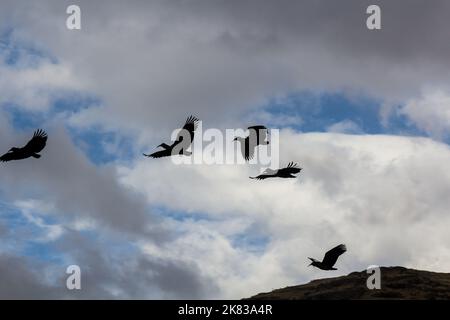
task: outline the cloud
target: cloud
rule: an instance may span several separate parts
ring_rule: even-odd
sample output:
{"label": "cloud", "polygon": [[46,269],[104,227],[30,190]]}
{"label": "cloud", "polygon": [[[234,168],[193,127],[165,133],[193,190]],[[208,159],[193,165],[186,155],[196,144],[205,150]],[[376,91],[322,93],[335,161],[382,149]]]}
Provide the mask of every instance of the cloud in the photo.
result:
{"label": "cloud", "polygon": [[[29,111],[48,111],[53,101],[64,96],[68,92],[86,89],[84,86],[75,76],[69,65],[65,64],[64,65],[53,62],[49,57],[37,55],[35,52],[29,52],[23,49],[18,53],[12,53],[5,50],[0,47],[0,60],[3,60],[0,66],[0,105],[9,104],[13,104]],[[6,63],[6,55],[14,57],[16,61],[12,64]],[[9,43],[15,39],[8,39]]]}
{"label": "cloud", "polygon": [[431,136],[438,139],[442,139],[448,136],[450,132],[450,97],[446,92],[438,90],[424,93],[421,97],[409,100],[405,105],[398,109],[398,113],[405,116],[419,128],[427,133]]}
{"label": "cloud", "polygon": [[327,128],[326,127],[326,131],[330,132],[341,133],[346,133],[355,134],[362,133],[363,131],[358,124],[350,120],[346,120],[339,122],[335,123]]}
{"label": "cloud", "polygon": [[[178,228],[188,229],[173,244],[159,247],[144,245],[145,251],[152,254],[196,261],[204,274],[208,275],[217,282],[224,298],[236,298],[325,276],[325,273],[307,268],[306,256],[321,257],[324,251],[339,243],[346,243],[350,251],[339,261],[339,275],[364,268],[372,264],[385,265],[397,265],[430,270],[446,270],[450,264],[450,250],[443,244],[448,237],[446,228],[448,200],[445,195],[450,180],[445,167],[450,158],[449,146],[429,139],[380,135],[354,135],[330,133],[299,134],[289,130],[283,130],[281,136],[281,159],[298,161],[304,169],[297,180],[279,180],[256,182],[247,178],[256,169],[245,166],[175,166],[169,161],[138,161],[134,167],[121,170],[122,181],[131,187],[144,192],[149,202],[165,207],[169,210],[186,212],[188,219],[177,223]],[[232,240],[242,234],[269,239],[262,244],[262,251],[256,253]],[[155,175],[165,176],[165,183],[153,182]]]}
{"label": "cloud", "polygon": [[65,298],[104,299],[155,299],[159,298],[176,299],[186,298],[195,299],[207,295],[212,286],[208,278],[204,276],[192,265],[176,259],[158,259],[148,255],[144,255],[131,243],[123,242],[123,239],[115,237],[109,238],[110,234],[102,232],[102,237],[106,237],[107,242],[99,237],[87,238],[77,232],[69,232],[62,241],[58,243],[58,249],[64,252],[72,252],[65,265],[76,264],[80,266],[82,278],[82,291],[66,291]]}
{"label": "cloud", "polygon": [[[150,256],[142,257],[137,245],[142,241],[159,246],[176,238],[176,230],[169,229],[165,222],[151,211],[144,198],[118,181],[114,166],[95,166],[76,148],[63,128],[48,124],[49,140],[40,160],[2,163],[2,178],[0,192],[3,201],[11,204],[9,208],[2,208],[2,222],[0,229],[3,246],[1,251],[3,260],[0,264],[8,270],[5,290],[0,295],[6,298],[59,298],[64,299],[81,298],[85,299],[124,298],[203,298],[214,286],[201,273],[196,265],[175,258],[155,259]],[[9,126],[1,115],[0,122],[6,124],[0,128],[3,139],[0,143],[0,149],[6,150],[13,145],[19,145],[29,140],[29,135],[20,134]],[[65,269],[70,263],[81,266],[83,288],[80,292],[66,290],[65,285]],[[8,213],[14,207],[14,214],[23,216],[22,225],[13,224]],[[26,270],[22,289],[17,289],[22,271]]]}
{"label": "cloud", "polygon": [[294,127],[299,126],[303,123],[303,119],[297,115],[273,114],[267,111],[258,110],[251,114],[250,114],[249,118],[252,122],[259,123],[269,124],[274,127],[280,128],[281,127]]}
{"label": "cloud", "polygon": [[2,284],[0,288],[0,299],[56,299],[60,297],[62,290],[47,283],[42,275],[39,274],[39,270],[41,266],[31,265],[24,259],[8,255],[0,254],[0,280]]}
{"label": "cloud", "polygon": [[[62,212],[68,217],[84,217],[95,219],[97,223],[126,233],[151,236],[152,232],[152,216],[148,213],[146,203],[136,195],[117,185],[115,168],[109,167],[96,167],[88,161],[84,155],[74,147],[65,130],[59,127],[49,128],[48,144],[40,161],[27,161],[6,163],[2,164],[3,177],[0,188],[9,200],[35,198],[53,205],[55,214]],[[1,149],[7,151],[11,146],[25,144],[30,137],[25,135],[18,135],[14,140],[11,134],[6,134],[11,138],[2,140],[0,144]],[[158,224],[157,220],[153,218],[153,223]]]}
{"label": "cloud", "polygon": [[98,123],[108,126],[139,130],[150,136],[193,113],[215,126],[239,117],[242,113],[263,104],[271,97],[303,90],[361,92],[392,104],[416,96],[425,85],[442,85],[446,87],[448,56],[450,52],[447,14],[449,7],[448,1],[436,1],[424,8],[421,1],[381,1],[383,30],[370,32],[365,26],[366,8],[372,2],[351,0],[334,3],[327,1],[288,1],[262,3],[250,0],[231,5],[223,1],[216,2],[193,0],[186,3],[160,1],[144,2],[128,2],[110,1],[98,11],[97,4],[87,1],[79,2],[83,15],[83,30],[71,32],[65,28],[65,4],[49,1],[24,7],[14,2],[5,2],[4,20],[13,26],[17,38],[23,41],[37,42],[58,57],[61,68],[68,68],[76,79],[104,100],[105,108],[85,110],[74,116],[86,123]]}
{"label": "cloud", "polygon": [[[63,261],[56,264],[34,258],[8,253],[0,253],[0,279],[2,283],[0,290],[0,298],[5,299],[154,299],[158,298],[177,299],[194,299],[207,296],[214,286],[210,279],[200,274],[196,267],[174,259],[153,259],[149,256],[142,256],[126,245],[114,243],[115,248],[110,247],[111,238],[106,242],[95,237],[87,238],[80,234],[69,230],[55,245],[58,251],[52,252],[64,257]],[[81,272],[81,290],[67,290],[66,285],[66,280],[69,275],[66,272],[67,267],[73,264],[79,265]],[[116,250],[122,246],[128,250]],[[109,234],[103,233],[103,238]]]}

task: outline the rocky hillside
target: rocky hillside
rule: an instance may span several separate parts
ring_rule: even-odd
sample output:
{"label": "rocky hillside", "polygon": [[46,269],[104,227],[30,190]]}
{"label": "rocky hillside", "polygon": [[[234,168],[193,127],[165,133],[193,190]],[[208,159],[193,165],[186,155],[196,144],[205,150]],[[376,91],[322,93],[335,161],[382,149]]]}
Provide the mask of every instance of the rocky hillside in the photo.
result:
{"label": "rocky hillside", "polygon": [[248,299],[269,300],[287,300],[306,299],[306,300],[325,299],[331,300],[350,299],[450,299],[450,273],[440,273],[416,270],[399,267],[381,267],[381,290],[369,290],[366,285],[367,280],[370,275],[365,270],[361,272],[353,272],[346,276],[314,280],[307,284],[294,286],[275,290],[271,292],[258,294]]}

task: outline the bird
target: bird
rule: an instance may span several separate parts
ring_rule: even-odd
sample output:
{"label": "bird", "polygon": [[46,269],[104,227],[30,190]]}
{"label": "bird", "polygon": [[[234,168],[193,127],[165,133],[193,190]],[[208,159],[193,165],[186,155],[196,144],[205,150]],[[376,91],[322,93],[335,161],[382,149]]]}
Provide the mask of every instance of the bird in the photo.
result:
{"label": "bird", "polygon": [[163,149],[155,152],[151,154],[143,154],[144,156],[153,158],[157,158],[166,157],[174,155],[183,155],[190,156],[192,153],[186,150],[191,145],[194,138],[194,133],[198,125],[199,119],[191,115],[187,119],[183,127],[178,134],[176,140],[170,145],[163,143],[157,146]]}
{"label": "bird", "polygon": [[341,244],[326,252],[324,257],[322,261],[319,261],[313,258],[308,258],[312,262],[308,265],[310,266],[314,266],[322,270],[337,270],[337,269],[333,267],[337,261],[338,257],[347,251],[345,244]]}
{"label": "bird", "polygon": [[259,125],[248,127],[249,132],[249,136],[245,138],[239,137],[235,137],[233,141],[238,141],[241,145],[241,151],[242,155],[247,162],[254,157],[255,149],[258,145],[268,145],[270,141],[266,141],[266,139],[268,134],[268,130],[265,126]]}
{"label": "bird", "polygon": [[23,147],[19,148],[15,147],[11,148],[8,152],[0,157],[0,162],[6,162],[14,160],[20,160],[25,159],[31,157],[38,159],[42,156],[38,153],[42,151],[46,145],[47,139],[48,137],[45,131],[39,129],[34,132],[33,138]]}
{"label": "bird", "polygon": [[290,162],[287,167],[276,170],[275,170],[268,168],[261,174],[255,177],[250,177],[250,179],[254,179],[261,180],[269,178],[273,178],[277,177],[282,178],[296,178],[295,174],[299,173],[302,169],[297,166],[297,163],[291,162]]}

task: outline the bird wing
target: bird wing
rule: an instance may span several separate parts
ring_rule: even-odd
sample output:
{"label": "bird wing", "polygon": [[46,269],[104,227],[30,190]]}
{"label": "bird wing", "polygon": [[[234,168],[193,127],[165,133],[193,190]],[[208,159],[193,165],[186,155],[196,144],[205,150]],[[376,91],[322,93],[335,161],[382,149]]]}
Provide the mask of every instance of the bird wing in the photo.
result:
{"label": "bird wing", "polygon": [[345,245],[344,244],[340,244],[327,252],[326,253],[323,259],[322,263],[331,267],[335,264],[339,256],[343,254],[347,250]]}
{"label": "bird wing", "polygon": [[256,125],[258,126],[254,126],[248,127],[249,133],[249,139],[251,143],[256,143],[256,145],[259,145],[261,142],[266,141],[268,131],[266,127],[261,125]]}
{"label": "bird wing", "polygon": [[7,162],[12,160],[16,160],[15,152],[10,151],[6,153],[0,157],[0,162]]}
{"label": "bird wing", "polygon": [[259,175],[255,177],[248,177],[251,179],[262,180],[267,178],[274,177],[273,175],[262,174],[260,175]]}
{"label": "bird wing", "polygon": [[157,151],[151,154],[143,154],[144,156],[152,158],[159,158],[164,157],[171,156],[171,150],[166,149],[164,150]]}
{"label": "bird wing", "polygon": [[241,142],[241,152],[245,160],[248,161],[254,157],[254,156],[256,145],[254,145],[250,146],[249,139],[247,138],[246,137],[245,141]]}
{"label": "bird wing", "polygon": [[175,143],[180,143],[186,135],[188,133],[190,138],[189,145],[185,146],[187,148],[192,142],[194,137],[194,133],[197,128],[199,119],[194,116],[190,115],[187,119],[183,127],[178,134]]}
{"label": "bird wing", "polygon": [[34,134],[32,138],[23,148],[26,152],[37,153],[43,150],[46,145],[47,139],[48,137],[45,131],[39,129],[34,132]]}
{"label": "bird wing", "polygon": [[277,174],[279,170],[275,170],[268,168],[263,172],[263,173],[259,175],[254,177],[249,177],[252,179],[262,180],[267,178],[276,177]]}
{"label": "bird wing", "polygon": [[291,162],[290,162],[286,168],[283,169],[292,174],[297,173],[299,173],[301,170],[301,168],[299,168],[297,163]]}

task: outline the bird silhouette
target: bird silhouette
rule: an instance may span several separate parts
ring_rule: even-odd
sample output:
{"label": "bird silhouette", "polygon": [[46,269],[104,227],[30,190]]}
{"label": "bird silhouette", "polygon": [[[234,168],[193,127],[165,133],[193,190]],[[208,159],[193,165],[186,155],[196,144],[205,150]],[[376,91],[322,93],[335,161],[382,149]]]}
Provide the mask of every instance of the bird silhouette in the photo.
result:
{"label": "bird silhouette", "polygon": [[151,154],[143,154],[144,156],[153,158],[157,158],[166,157],[174,155],[184,155],[189,156],[193,153],[187,150],[192,143],[194,137],[194,133],[198,125],[199,119],[191,115],[187,119],[183,127],[178,134],[176,140],[170,145],[163,143],[157,146],[164,150],[157,151]]}
{"label": "bird silhouette", "polygon": [[31,157],[39,159],[42,156],[38,153],[42,151],[46,145],[47,140],[48,136],[43,130],[39,129],[34,132],[34,134],[32,138],[24,147],[20,148],[15,147],[11,148],[8,152],[0,157],[0,162],[6,162],[14,160],[20,160],[25,159]]}
{"label": "bird silhouette", "polygon": [[307,258],[311,260],[311,262],[309,266],[314,266],[322,270],[338,270],[332,266],[336,265],[335,264],[339,256],[343,254],[347,250],[345,245],[344,244],[340,244],[327,252],[326,253],[322,261],[319,261],[313,258]]}
{"label": "bird silhouette", "polygon": [[258,145],[266,145],[270,143],[266,140],[268,133],[268,129],[264,126],[258,125],[254,126],[248,127],[249,132],[249,136],[245,138],[239,137],[235,137],[233,141],[237,141],[240,142],[241,150],[242,155],[247,162],[254,157],[255,149]]}
{"label": "bird silhouette", "polygon": [[277,177],[282,178],[296,178],[295,174],[299,173],[302,169],[302,168],[297,167],[297,163],[290,162],[287,167],[276,170],[271,169],[267,168],[262,174],[255,177],[250,177],[250,179],[254,179],[261,180],[269,178],[273,178]]}

